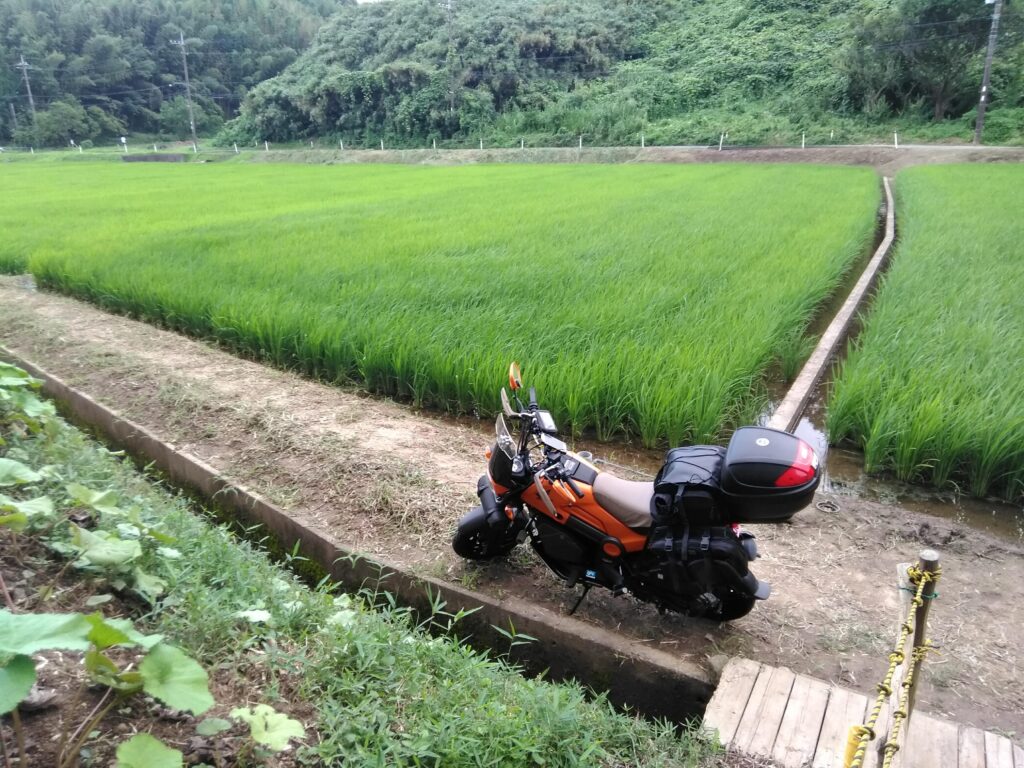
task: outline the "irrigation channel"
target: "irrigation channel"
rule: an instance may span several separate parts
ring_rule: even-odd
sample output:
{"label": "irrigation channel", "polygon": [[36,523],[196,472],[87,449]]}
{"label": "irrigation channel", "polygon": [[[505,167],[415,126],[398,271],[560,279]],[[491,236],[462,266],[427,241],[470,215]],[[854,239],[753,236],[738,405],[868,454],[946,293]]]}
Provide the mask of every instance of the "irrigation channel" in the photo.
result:
{"label": "irrigation channel", "polygon": [[[918,697],[923,710],[985,728],[1017,729],[1024,706],[1024,653],[1012,632],[1024,622],[1024,553],[1020,533],[977,525],[969,512],[940,516],[937,501],[923,507],[846,480],[843,451],[830,453],[829,480],[812,506],[787,526],[753,526],[764,554],[754,570],[776,588],[772,598],[743,620],[724,626],[657,613],[650,607],[592,594],[574,619],[563,616],[577,595],[560,584],[526,551],[483,567],[464,563],[451,553],[448,542],[454,521],[473,501],[474,480],[481,472],[490,429],[479,421],[413,413],[405,407],[314,382],[235,357],[216,348],[58,296],[36,292],[25,277],[0,279],[0,342],[15,361],[33,363],[56,378],[50,389],[82,420],[97,428],[106,422],[110,439],[130,445],[147,462],[157,454],[165,471],[187,457],[175,480],[226,500],[241,499],[248,512],[278,516],[271,530],[287,546],[294,536],[308,539],[307,555],[331,566],[339,552],[358,552],[395,568],[388,585],[408,599],[422,598],[425,583],[443,592],[451,607],[482,607],[474,622],[465,626],[475,641],[506,649],[491,626],[515,617],[517,631],[538,636],[542,641],[514,650],[529,668],[579,677],[646,712],[679,718],[699,713],[726,656],[744,656],[865,691],[873,684],[892,632],[891,621],[897,598],[890,586],[893,564],[911,558],[923,545],[942,549],[945,566],[943,601],[936,606],[934,639],[946,652],[931,663]],[[660,460],[656,454],[621,445],[586,446],[626,472],[650,473]],[[351,579],[375,578],[376,572],[366,559],[354,567],[335,563],[336,572]],[[800,429],[815,428],[814,401]],[[236,485],[251,489],[255,496],[223,491]]]}

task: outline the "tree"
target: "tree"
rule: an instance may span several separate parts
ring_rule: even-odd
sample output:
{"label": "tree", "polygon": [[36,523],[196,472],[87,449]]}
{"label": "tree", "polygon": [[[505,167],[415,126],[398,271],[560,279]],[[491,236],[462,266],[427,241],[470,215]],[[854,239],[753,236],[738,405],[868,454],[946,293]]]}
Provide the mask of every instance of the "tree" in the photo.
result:
{"label": "tree", "polygon": [[[160,133],[165,136],[178,139],[184,139],[191,135],[190,122],[187,103],[185,98],[179,95],[162,103],[159,113],[159,125]],[[219,130],[223,124],[223,120],[217,108],[201,100],[196,100],[193,105],[197,131],[201,133],[209,133]]]}
{"label": "tree", "polygon": [[877,110],[883,97],[893,109],[902,110],[921,97],[930,103],[932,119],[943,120],[955,105],[966,109],[973,100],[977,84],[972,75],[971,64],[980,54],[986,40],[989,24],[984,5],[977,0],[900,0],[895,9],[867,15],[854,24],[854,38],[842,57],[841,64],[849,78],[848,95],[855,105],[867,110]]}
{"label": "tree", "polygon": [[85,109],[74,99],[54,102],[45,110],[37,111],[34,126],[23,126],[19,131],[18,142],[43,146],[68,146],[70,141],[80,142],[94,137],[94,128]]}

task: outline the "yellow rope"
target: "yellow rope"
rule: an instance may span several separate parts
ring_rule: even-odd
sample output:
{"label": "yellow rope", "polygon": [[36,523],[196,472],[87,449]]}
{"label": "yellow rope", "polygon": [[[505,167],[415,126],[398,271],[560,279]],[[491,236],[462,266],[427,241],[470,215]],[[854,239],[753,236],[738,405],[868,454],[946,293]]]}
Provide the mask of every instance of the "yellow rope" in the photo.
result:
{"label": "yellow rope", "polygon": [[[924,602],[923,592],[927,583],[937,581],[942,569],[937,569],[934,573],[926,572],[916,566],[910,566],[907,571],[910,581],[917,587],[906,618],[902,625],[894,650],[889,655],[889,666],[884,678],[877,686],[878,696],[865,724],[852,726],[849,732],[844,762],[845,768],[861,768],[869,742],[875,739],[875,727],[886,699],[892,695],[892,679],[896,670],[905,660],[904,648],[907,640],[914,631],[914,619],[916,611]],[[914,648],[907,677],[902,684],[901,702],[894,716],[893,736],[885,743],[886,761],[883,768],[887,768],[899,746],[896,742],[902,721],[906,716],[906,705],[915,667],[929,649],[927,645]]]}

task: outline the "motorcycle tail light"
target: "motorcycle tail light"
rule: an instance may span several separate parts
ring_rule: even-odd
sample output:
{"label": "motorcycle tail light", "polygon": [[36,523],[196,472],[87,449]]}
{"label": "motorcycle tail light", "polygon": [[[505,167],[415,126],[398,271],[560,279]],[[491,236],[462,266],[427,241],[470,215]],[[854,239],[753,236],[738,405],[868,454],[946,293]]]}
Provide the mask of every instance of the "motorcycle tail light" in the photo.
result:
{"label": "motorcycle tail light", "polygon": [[801,486],[813,480],[815,476],[818,464],[818,459],[812,447],[803,440],[798,440],[797,454],[791,464],[775,481],[774,485],[780,488]]}

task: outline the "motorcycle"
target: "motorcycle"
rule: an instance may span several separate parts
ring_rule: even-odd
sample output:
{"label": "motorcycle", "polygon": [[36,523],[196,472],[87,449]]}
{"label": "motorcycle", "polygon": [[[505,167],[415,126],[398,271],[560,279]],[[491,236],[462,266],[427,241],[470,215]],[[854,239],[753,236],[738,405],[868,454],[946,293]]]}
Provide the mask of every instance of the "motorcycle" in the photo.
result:
{"label": "motorcycle", "polygon": [[530,388],[526,407],[518,397],[524,386],[518,364],[511,363],[509,377],[515,408],[503,386],[501,393],[502,410],[495,423],[496,440],[486,454],[489,467],[476,486],[480,503],[459,520],[452,547],[463,559],[484,560],[504,556],[528,538],[534,551],[569,588],[582,583],[582,594],[569,614],[574,613],[594,585],[653,604],[662,612],[671,611],[721,622],[739,619],[770,594],[770,585],[754,576],[748,566],[758,555],[755,538],[741,523],[783,523],[810,503],[821,478],[818,456],[810,445],[790,433],[759,427],[737,428],[727,447],[699,445],[671,449],[653,482],[627,481],[598,468],[589,452],[573,452],[561,438],[551,412],[539,408],[535,388]]}

